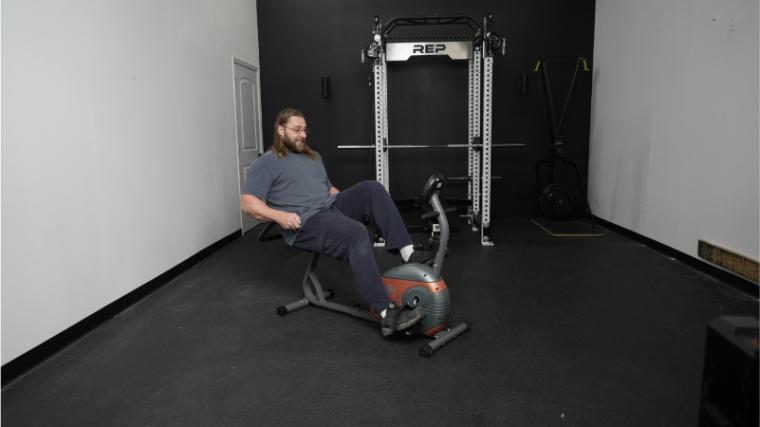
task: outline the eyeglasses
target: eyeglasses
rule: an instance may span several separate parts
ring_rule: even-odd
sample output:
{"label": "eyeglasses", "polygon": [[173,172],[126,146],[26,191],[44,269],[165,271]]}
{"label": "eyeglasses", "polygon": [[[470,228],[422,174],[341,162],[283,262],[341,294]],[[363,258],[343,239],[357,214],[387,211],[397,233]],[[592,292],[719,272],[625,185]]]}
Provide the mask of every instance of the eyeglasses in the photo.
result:
{"label": "eyeglasses", "polygon": [[307,134],[309,133],[309,129],[307,127],[301,128],[293,128],[285,126],[283,126],[283,127],[292,131],[296,133],[299,133],[304,132],[302,133]]}

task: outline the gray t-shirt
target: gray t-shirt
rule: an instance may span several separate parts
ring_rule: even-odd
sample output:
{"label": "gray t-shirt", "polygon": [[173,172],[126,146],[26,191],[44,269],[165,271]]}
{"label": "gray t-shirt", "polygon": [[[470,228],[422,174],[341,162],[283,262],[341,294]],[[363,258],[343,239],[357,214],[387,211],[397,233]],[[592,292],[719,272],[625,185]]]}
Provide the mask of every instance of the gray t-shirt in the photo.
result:
{"label": "gray t-shirt", "polygon": [[[328,177],[320,155],[314,160],[303,154],[289,152],[287,156],[279,158],[270,150],[252,162],[242,192],[246,194],[254,195],[267,203],[271,208],[298,214],[301,219],[301,226],[305,224],[309,217],[330,206],[335,201],[335,196],[330,195],[329,191],[332,185]],[[292,245],[299,230],[280,230],[287,244]]]}

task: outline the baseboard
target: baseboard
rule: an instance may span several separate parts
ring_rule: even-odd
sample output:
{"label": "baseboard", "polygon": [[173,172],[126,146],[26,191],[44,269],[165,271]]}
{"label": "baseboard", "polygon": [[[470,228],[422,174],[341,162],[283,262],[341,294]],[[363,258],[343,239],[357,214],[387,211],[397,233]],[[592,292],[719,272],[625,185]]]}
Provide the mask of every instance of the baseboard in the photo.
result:
{"label": "baseboard", "polygon": [[86,334],[98,326],[125,310],[175,278],[217,250],[241,236],[241,230],[237,230],[214,243],[162,274],[99,310],[51,338],[2,366],[2,386],[6,385]]}
{"label": "baseboard", "polygon": [[752,259],[746,256],[703,240],[698,240],[698,256],[708,262],[718,267],[732,272],[758,284],[758,276],[760,272],[760,266],[757,260]]}
{"label": "baseboard", "polygon": [[637,241],[666,255],[676,259],[723,282],[749,296],[758,299],[760,295],[760,288],[758,284],[731,272],[709,264],[705,261],[687,254],[630,230],[598,217],[594,216],[595,220],[601,225],[617,233]]}

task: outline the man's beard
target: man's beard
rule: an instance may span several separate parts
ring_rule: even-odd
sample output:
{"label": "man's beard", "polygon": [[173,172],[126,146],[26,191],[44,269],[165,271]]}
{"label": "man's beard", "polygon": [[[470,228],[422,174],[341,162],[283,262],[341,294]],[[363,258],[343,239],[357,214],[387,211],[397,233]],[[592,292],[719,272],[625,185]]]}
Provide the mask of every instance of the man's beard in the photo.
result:
{"label": "man's beard", "polygon": [[292,139],[286,134],[282,138],[283,143],[288,149],[290,151],[294,153],[302,153],[306,146],[306,142],[302,140],[300,146],[297,141],[299,137]]}

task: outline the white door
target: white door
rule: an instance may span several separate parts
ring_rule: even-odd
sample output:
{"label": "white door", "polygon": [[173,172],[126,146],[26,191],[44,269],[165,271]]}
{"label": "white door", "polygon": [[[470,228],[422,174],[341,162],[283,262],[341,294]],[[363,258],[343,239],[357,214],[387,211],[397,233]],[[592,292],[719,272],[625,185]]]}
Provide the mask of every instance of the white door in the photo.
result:
{"label": "white door", "polygon": [[[263,146],[261,128],[258,68],[235,58],[234,63],[236,118],[238,157],[239,183],[241,192],[251,162],[258,157],[263,150]],[[241,229],[244,233],[260,222],[241,212]]]}

